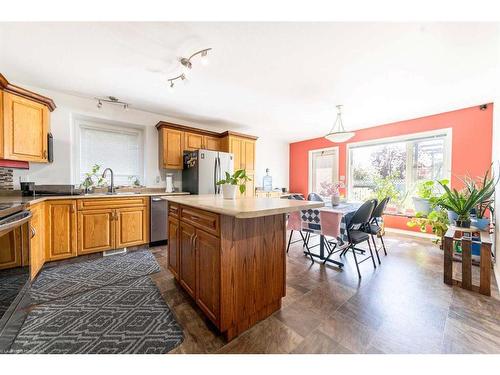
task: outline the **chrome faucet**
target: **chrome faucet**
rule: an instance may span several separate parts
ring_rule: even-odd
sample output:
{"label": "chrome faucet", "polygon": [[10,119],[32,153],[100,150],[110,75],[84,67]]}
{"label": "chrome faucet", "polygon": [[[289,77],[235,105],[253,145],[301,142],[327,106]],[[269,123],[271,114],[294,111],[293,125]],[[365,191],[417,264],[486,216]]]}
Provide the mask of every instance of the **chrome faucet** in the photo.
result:
{"label": "chrome faucet", "polygon": [[111,184],[108,188],[108,194],[113,194],[115,193],[114,182],[114,176],[113,172],[111,168],[107,168],[103,171],[102,178],[105,178],[106,173],[108,170],[111,174]]}

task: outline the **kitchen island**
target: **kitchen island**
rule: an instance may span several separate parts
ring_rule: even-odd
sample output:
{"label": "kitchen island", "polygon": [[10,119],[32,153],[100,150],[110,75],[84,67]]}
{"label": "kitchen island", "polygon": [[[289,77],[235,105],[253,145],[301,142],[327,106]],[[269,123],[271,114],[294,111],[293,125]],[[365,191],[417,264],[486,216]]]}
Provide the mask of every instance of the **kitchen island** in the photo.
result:
{"label": "kitchen island", "polygon": [[179,283],[194,300],[200,308],[229,341],[255,324],[281,308],[281,300],[286,294],[286,214],[294,211],[322,207],[323,202],[314,202],[267,198],[242,198],[229,201],[212,195],[178,196],[164,197],[169,203],[169,234],[168,267]]}

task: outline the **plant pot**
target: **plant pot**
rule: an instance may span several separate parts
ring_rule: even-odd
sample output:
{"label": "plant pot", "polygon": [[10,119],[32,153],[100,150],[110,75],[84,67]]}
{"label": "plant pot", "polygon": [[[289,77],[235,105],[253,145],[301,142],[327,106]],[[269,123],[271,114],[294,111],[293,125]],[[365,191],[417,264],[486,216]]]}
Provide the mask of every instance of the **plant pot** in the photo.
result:
{"label": "plant pot", "polygon": [[331,198],[331,202],[332,206],[336,206],[339,205],[340,201],[340,197],[337,195],[333,195]]}
{"label": "plant pot", "polygon": [[469,219],[464,219],[466,220],[461,219],[457,219],[455,220],[455,224],[457,227],[466,228],[470,228],[471,224],[471,220]]}
{"label": "plant pot", "polygon": [[431,211],[431,208],[429,200],[418,197],[412,197],[412,198],[416,212],[420,212],[424,214],[424,215],[428,215]]}
{"label": "plant pot", "polygon": [[457,214],[453,211],[447,210],[448,218],[450,222],[453,222],[458,219],[458,214]]}
{"label": "plant pot", "polygon": [[471,221],[472,225],[476,227],[481,230],[486,230],[489,228],[490,220],[487,218],[476,218]]}
{"label": "plant pot", "polygon": [[236,197],[237,185],[225,184],[223,184],[222,187],[222,193],[223,199],[235,199]]}

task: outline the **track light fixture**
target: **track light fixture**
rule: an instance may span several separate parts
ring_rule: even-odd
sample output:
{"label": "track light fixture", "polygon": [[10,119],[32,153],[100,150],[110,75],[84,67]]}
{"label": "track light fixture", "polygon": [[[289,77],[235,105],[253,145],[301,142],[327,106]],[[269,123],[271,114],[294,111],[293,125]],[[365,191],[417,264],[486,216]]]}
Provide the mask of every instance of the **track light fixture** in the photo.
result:
{"label": "track light fixture", "polygon": [[129,107],[129,104],[125,102],[121,101],[117,98],[113,96],[108,96],[104,98],[96,97],[93,99],[97,100],[97,109],[101,109],[103,105],[103,102],[122,106],[125,111],[128,111]]}
{"label": "track light fixture", "polygon": [[202,65],[208,65],[208,52],[213,48],[207,48],[193,53],[189,58],[181,57],[179,60],[183,68],[184,72],[177,76],[167,80],[169,84],[169,87],[172,91],[175,85],[175,81],[180,80],[187,82],[187,74],[191,70],[193,65],[191,60],[196,56],[200,54]]}

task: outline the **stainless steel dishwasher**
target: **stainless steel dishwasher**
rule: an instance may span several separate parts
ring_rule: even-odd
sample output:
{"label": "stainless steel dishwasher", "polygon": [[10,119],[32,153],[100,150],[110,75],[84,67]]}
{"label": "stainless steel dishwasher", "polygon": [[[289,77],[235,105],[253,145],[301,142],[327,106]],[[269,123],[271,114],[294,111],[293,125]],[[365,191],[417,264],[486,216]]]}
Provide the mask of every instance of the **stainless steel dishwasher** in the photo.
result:
{"label": "stainless steel dishwasher", "polygon": [[158,245],[167,243],[168,239],[168,202],[159,196],[152,196],[150,199],[150,244],[154,245]]}

